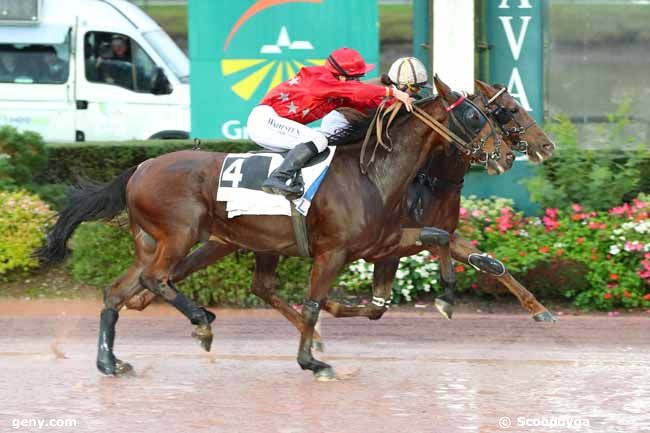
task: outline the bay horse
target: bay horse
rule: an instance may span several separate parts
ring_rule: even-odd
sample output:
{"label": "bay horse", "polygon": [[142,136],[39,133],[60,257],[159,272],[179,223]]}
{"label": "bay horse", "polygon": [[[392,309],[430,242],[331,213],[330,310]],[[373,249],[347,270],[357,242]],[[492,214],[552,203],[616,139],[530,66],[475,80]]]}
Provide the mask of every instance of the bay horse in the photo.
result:
{"label": "bay horse", "polygon": [[[133,265],[105,292],[104,305],[100,318],[97,366],[103,374],[122,374],[131,370],[131,366],[115,357],[113,349],[118,311],[127,300],[144,288],[160,296],[180,311],[196,326],[195,335],[208,351],[212,338],[210,325],[215,315],[196,304],[175,288],[172,272],[198,242],[210,239],[231,250],[244,249],[260,253],[262,257],[299,255],[290,219],[285,216],[242,216],[228,220],[225,203],[215,201],[222,164],[227,154],[192,151],[179,151],[145,161],[136,168],[128,169],[110,184],[79,189],[70,196],[70,204],[59,214],[59,219],[48,236],[48,243],[38,254],[46,261],[64,258],[68,238],[82,221],[113,217],[126,206],[136,254]],[[312,350],[314,327],[321,308],[327,305],[330,287],[343,265],[361,258],[370,261],[379,261],[407,248],[419,249],[423,246],[440,245],[442,281],[446,288],[453,288],[455,277],[449,254],[449,233],[433,227],[410,229],[402,229],[402,202],[412,180],[434,150],[445,147],[447,132],[432,129],[434,123],[447,124],[452,118],[464,128],[469,144],[458,138],[455,143],[463,150],[456,157],[485,163],[489,172],[495,169],[503,136],[486,115],[435,77],[434,82],[440,97],[425,99],[415,106],[413,116],[402,112],[393,121],[391,152],[377,152],[375,162],[362,173],[358,162],[363,151],[357,136],[353,136],[335,143],[339,147],[307,217],[310,247],[313,257],[309,288],[302,312],[302,329],[297,360],[301,368],[312,371],[317,377],[330,378],[336,376],[331,366],[313,357]],[[380,142],[380,137],[373,136],[370,144]],[[458,109],[462,114],[460,119],[454,114]]]}
{"label": "bay horse", "polygon": [[[460,195],[465,175],[469,167],[468,161],[458,158],[453,148],[439,150],[431,155],[427,166],[417,174],[416,180],[409,189],[408,198],[403,204],[402,226],[410,228],[437,227],[451,233],[450,247],[453,258],[495,278],[512,292],[536,321],[556,321],[555,317],[527,290],[510,274],[504,264],[496,258],[489,257],[474,247],[472,243],[455,233],[459,221]],[[531,161],[541,162],[551,156],[555,148],[555,144],[534,121],[523,107],[501,86],[491,86],[476,79],[478,93],[472,99],[493,118],[504,133],[504,145],[528,154]],[[400,257],[410,255],[412,249],[408,248],[380,261],[374,262],[373,292],[373,302],[366,306],[344,306],[329,299],[323,308],[336,317],[349,317],[364,316],[373,320],[380,319],[390,304],[393,284]],[[302,327],[301,315],[276,294],[277,282],[275,271],[278,261],[277,257],[257,253],[255,273],[253,278],[252,291],[279,311],[301,331]],[[176,267],[172,275],[173,281],[178,282],[195,272],[221,259],[234,251],[215,241],[208,241],[199,249],[193,252]],[[127,301],[127,308],[142,310],[157,297],[147,290]],[[513,154],[503,145],[500,165],[505,171],[512,167]],[[352,123],[365,115],[353,110],[341,110]],[[432,246],[428,249],[434,254],[438,253],[438,247]]]}

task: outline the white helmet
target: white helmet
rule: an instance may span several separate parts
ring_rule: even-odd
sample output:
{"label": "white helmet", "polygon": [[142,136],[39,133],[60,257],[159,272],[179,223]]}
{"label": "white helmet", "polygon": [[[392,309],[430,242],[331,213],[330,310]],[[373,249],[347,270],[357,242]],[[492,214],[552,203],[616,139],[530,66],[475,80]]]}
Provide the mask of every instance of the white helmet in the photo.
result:
{"label": "white helmet", "polygon": [[418,58],[412,57],[404,57],[396,60],[391,66],[388,73],[388,76],[392,83],[398,86],[405,86],[409,85],[423,87],[430,87],[428,84],[428,75],[427,70],[423,63]]}

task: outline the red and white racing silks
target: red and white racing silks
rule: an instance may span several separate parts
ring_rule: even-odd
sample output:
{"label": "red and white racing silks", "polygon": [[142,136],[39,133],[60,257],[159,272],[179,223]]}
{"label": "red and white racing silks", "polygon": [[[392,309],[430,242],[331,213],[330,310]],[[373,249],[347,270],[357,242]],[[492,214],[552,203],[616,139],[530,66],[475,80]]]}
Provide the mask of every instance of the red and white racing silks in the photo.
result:
{"label": "red and white racing silks", "polygon": [[331,70],[323,66],[302,67],[296,76],[272,89],[252,111],[247,121],[247,130],[249,137],[259,145],[274,151],[289,150],[301,143],[313,142],[319,152],[324,150],[328,143],[327,137],[320,131],[310,128],[306,124],[322,118],[339,107],[350,107],[362,111],[376,108],[385,96],[393,96],[393,89],[377,85],[365,84],[355,80],[340,81]]}
{"label": "red and white racing silks", "polygon": [[320,119],[332,111],[340,107],[348,107],[363,111],[376,108],[381,102],[384,97],[392,95],[392,89],[381,86],[361,83],[353,80],[341,81],[329,70],[323,66],[314,66],[312,67],[303,67],[295,77],[277,86],[266,95],[260,104],[270,106],[282,117],[304,124]]}

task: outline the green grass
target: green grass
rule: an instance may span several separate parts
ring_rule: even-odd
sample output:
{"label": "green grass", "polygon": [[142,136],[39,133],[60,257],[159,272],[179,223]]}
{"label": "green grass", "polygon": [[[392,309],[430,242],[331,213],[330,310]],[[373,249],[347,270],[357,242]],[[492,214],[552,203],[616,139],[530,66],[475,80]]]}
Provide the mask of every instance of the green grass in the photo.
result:
{"label": "green grass", "polygon": [[650,42],[650,5],[604,5],[600,4],[592,5],[556,4],[551,6],[550,13],[550,29],[554,42],[564,44],[611,44],[631,42]]}
{"label": "green grass", "polygon": [[[412,38],[411,5],[380,5],[380,30],[382,42],[410,42]],[[171,5],[173,6],[149,6],[143,9],[162,27],[174,38],[179,37],[187,37],[187,6]]]}
{"label": "green grass", "polygon": [[[601,5],[553,4],[550,9],[551,29],[554,41],[560,43],[586,43],[595,44],[637,41],[638,42],[650,42],[650,5]],[[394,42],[409,42],[412,38],[412,10],[410,5],[379,5],[381,43]],[[152,17],[173,37],[187,37],[187,7],[174,5],[172,6],[149,6],[144,9]]]}
{"label": "green grass", "polygon": [[379,13],[380,19],[380,37],[381,43],[388,43],[403,42],[407,43],[411,42],[413,33],[412,20],[412,10],[411,5],[380,5]]}
{"label": "green grass", "polygon": [[172,5],[168,6],[153,6],[143,7],[143,10],[153,18],[172,38],[181,37],[187,37],[187,7],[179,5]]}

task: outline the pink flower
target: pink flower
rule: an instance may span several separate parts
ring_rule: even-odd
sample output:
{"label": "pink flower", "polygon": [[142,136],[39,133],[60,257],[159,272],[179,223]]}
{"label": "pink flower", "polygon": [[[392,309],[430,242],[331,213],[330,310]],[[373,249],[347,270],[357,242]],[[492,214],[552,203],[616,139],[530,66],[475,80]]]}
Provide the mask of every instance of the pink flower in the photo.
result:
{"label": "pink flower", "polygon": [[547,231],[551,231],[556,229],[559,228],[560,224],[554,219],[548,216],[544,216],[542,219],[544,225]]}
{"label": "pink flower", "polygon": [[464,218],[463,219],[467,218],[468,214],[468,212],[466,208],[461,207],[459,213],[460,218]]}
{"label": "pink flower", "polygon": [[496,218],[496,221],[500,232],[503,233],[507,232],[509,229],[513,228],[512,217],[512,212],[510,208],[502,208],[501,211],[501,216]]}
{"label": "pink flower", "polygon": [[482,212],[480,210],[476,209],[474,209],[471,214],[473,218],[478,218],[482,216]]}
{"label": "pink flower", "polygon": [[477,247],[479,243],[478,241],[474,240],[473,240],[469,242],[473,245],[471,246]]}
{"label": "pink flower", "polygon": [[577,213],[578,212],[580,212],[584,209],[579,204],[575,203],[573,204],[572,205],[572,210]]}
{"label": "pink flower", "polygon": [[633,198],[634,207],[636,207],[638,209],[642,209],[646,207],[648,203],[641,201],[635,198],[634,200]]}
{"label": "pink flower", "polygon": [[624,249],[629,252],[636,251],[642,251],[644,247],[645,246],[641,243],[637,241],[631,242],[632,241],[627,241],[624,246]]}
{"label": "pink flower", "polygon": [[545,214],[552,219],[557,219],[559,213],[557,208],[548,208],[547,210],[546,208]]}
{"label": "pink flower", "polygon": [[626,216],[632,216],[634,213],[634,209],[626,203],[625,203],[621,206],[612,208],[609,212],[609,213],[613,215]]}

